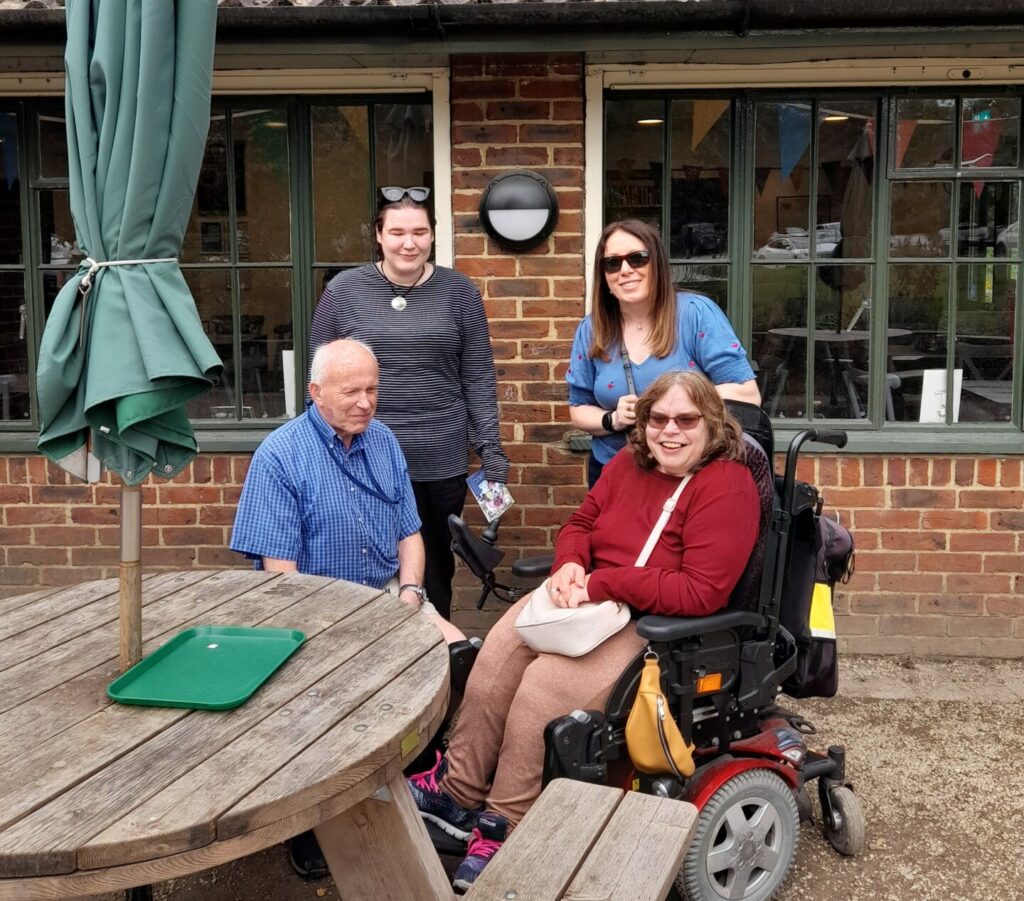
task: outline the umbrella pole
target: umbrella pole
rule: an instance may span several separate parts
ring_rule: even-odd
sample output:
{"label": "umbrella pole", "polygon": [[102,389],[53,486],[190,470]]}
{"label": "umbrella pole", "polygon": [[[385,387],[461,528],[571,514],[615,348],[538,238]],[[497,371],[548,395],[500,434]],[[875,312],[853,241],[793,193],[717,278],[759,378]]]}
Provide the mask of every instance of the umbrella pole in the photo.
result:
{"label": "umbrella pole", "polygon": [[121,550],[119,576],[120,596],[119,619],[119,661],[121,672],[125,671],[141,660],[142,635],[141,548],[141,487],[121,485],[120,526]]}

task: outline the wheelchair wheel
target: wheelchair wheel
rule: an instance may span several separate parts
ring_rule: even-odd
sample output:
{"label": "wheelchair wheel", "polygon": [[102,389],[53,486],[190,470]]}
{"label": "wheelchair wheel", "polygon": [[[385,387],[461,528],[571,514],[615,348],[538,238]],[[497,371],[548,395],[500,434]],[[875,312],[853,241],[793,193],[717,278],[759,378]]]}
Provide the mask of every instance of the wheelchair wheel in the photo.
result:
{"label": "wheelchair wheel", "polygon": [[835,823],[831,826],[826,822],[824,832],[828,841],[837,852],[846,856],[852,856],[858,853],[862,847],[865,837],[865,823],[863,813],[858,799],[850,788],[840,785],[830,789],[830,798],[835,817]]}
{"label": "wheelchair wheel", "polygon": [[799,836],[799,814],[792,790],[778,775],[766,769],[755,769],[743,772],[723,784],[701,810],[694,836],[676,882],[679,892],[690,901],[768,901],[783,882],[795,857]]}

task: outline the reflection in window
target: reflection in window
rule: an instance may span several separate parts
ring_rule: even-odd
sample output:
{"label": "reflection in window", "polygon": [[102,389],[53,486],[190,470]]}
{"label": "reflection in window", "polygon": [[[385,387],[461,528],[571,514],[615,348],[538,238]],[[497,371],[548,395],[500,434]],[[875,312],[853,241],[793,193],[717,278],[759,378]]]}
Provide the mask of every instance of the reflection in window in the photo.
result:
{"label": "reflection in window", "polygon": [[623,219],[638,219],[661,229],[664,161],[665,119],[665,103],[660,100],[619,100],[607,103],[605,121],[605,223]]}
{"label": "reflection in window", "polygon": [[907,181],[893,184],[891,190],[891,207],[889,244],[891,257],[944,257],[950,254],[949,226],[951,199],[951,183],[935,181]]}
{"label": "reflection in window", "polygon": [[951,98],[902,97],[896,100],[897,118],[895,133],[894,160],[896,169],[949,169],[953,164],[954,125],[957,102]]}

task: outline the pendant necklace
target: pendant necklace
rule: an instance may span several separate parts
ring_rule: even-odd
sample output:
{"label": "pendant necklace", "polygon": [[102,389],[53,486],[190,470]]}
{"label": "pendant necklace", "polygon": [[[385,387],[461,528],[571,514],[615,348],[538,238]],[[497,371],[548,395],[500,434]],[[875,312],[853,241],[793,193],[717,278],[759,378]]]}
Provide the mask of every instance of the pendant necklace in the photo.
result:
{"label": "pendant necklace", "polygon": [[412,284],[407,286],[397,285],[388,278],[384,271],[384,264],[382,261],[379,271],[384,279],[388,282],[394,293],[390,303],[391,307],[395,310],[400,312],[405,310],[407,306],[407,301],[406,296],[413,288],[417,286],[425,271],[426,264],[423,265],[416,278]]}

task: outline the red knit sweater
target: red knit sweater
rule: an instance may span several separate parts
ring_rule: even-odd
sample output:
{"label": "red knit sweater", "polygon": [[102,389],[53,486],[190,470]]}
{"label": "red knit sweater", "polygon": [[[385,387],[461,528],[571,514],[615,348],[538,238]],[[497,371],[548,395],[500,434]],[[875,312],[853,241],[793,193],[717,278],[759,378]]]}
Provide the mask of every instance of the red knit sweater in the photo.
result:
{"label": "red knit sweater", "polygon": [[640,471],[627,447],[612,458],[583,502],[558,533],[554,571],[567,562],[578,562],[591,575],[587,587],[591,600],[612,599],[629,603],[636,611],[673,616],[704,616],[723,608],[742,573],[756,541],[759,517],[759,499],[750,471],[742,463],[715,461],[696,474],[685,488],[645,568],[633,566],[659,516],[665,500],[673,493],[680,479],[654,471]]}

